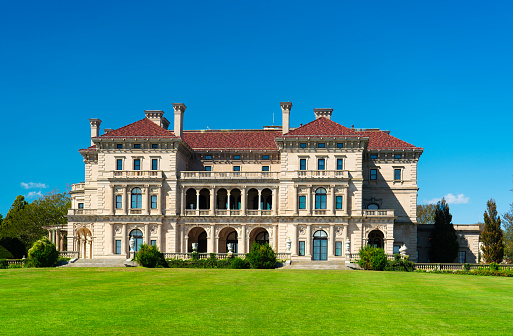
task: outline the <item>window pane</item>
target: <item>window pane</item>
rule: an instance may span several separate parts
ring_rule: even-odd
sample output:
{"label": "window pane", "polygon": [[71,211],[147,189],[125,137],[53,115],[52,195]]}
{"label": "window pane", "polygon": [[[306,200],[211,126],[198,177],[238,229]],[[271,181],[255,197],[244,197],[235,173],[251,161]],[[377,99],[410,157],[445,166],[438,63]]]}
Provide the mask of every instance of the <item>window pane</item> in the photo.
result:
{"label": "window pane", "polygon": [[318,159],[318,170],[325,170],[325,159]]}
{"label": "window pane", "polygon": [[394,157],[394,159],[401,159],[402,158],[402,154],[395,154]]}
{"label": "window pane", "polygon": [[262,158],[262,160],[269,160],[269,155],[263,155]]}
{"label": "window pane", "polygon": [[234,155],[233,159],[236,160],[240,160],[240,155]]}
{"label": "window pane", "polygon": [[212,169],[212,167],[210,166],[205,166],[205,171],[211,171]]}
{"label": "window pane", "polygon": [[134,144],[134,147],[132,148],[136,149],[140,149],[141,148],[141,144]]}
{"label": "window pane", "polygon": [[336,209],[342,209],[342,196],[336,196]]}
{"label": "window pane", "polygon": [[337,143],[337,148],[343,148],[344,146],[344,144],[342,143]]}
{"label": "window pane", "polygon": [[394,179],[396,180],[400,180],[401,178],[401,169],[394,169]]}
{"label": "window pane", "polygon": [[262,171],[269,171],[269,166],[262,166]]}
{"label": "window pane", "polygon": [[300,170],[306,170],[306,159],[300,159]]}
{"label": "window pane", "polygon": [[306,196],[299,196],[299,209],[306,209]]}
{"label": "window pane", "polygon": [[156,246],[156,240],[151,240],[150,243],[151,246]]}
{"label": "window pane", "polygon": [[298,252],[299,256],[304,256],[305,254],[305,241],[299,241],[299,250]]}
{"label": "window pane", "polygon": [[326,209],[327,202],[326,201],[326,194],[322,194],[316,193],[315,198],[315,209]]}
{"label": "window pane", "polygon": [[306,148],[307,146],[306,145],[308,144],[304,143],[300,143],[300,148]]}
{"label": "window pane", "polygon": [[83,209],[84,207],[84,203],[78,203],[78,209]]}
{"label": "window pane", "polygon": [[135,159],[134,162],[134,170],[140,170],[140,159]]}
{"label": "window pane", "polygon": [[153,209],[157,209],[157,197],[156,195],[152,195],[151,198],[151,208]]}
{"label": "window pane", "polygon": [[326,147],[326,143],[319,143],[317,144],[318,146],[316,147],[321,148],[325,148]]}
{"label": "window pane", "polygon": [[337,256],[341,256],[342,254],[342,242],[338,241],[336,242],[335,243],[335,255]]}
{"label": "window pane", "polygon": [[116,195],[116,209],[121,209],[122,207],[122,196],[120,195]]}
{"label": "window pane", "polygon": [[121,240],[116,240],[115,243],[116,241],[115,247],[116,245],[115,250],[116,248],[115,253],[117,254],[121,254]]}
{"label": "window pane", "polygon": [[158,144],[152,144],[152,148],[155,149],[159,148],[158,147]]}
{"label": "window pane", "polygon": [[123,145],[121,144],[117,144],[116,147],[118,149],[122,149],[123,147]]}
{"label": "window pane", "polygon": [[371,156],[371,159],[377,159],[378,157],[378,155],[376,154],[371,154],[370,158]]}
{"label": "window pane", "polygon": [[337,170],[343,170],[343,159],[337,159]]}
{"label": "window pane", "polygon": [[212,156],[210,155],[206,155],[205,158],[205,160],[212,160]]}
{"label": "window pane", "polygon": [[240,171],[240,166],[233,166],[233,171],[238,171],[236,172]]}
{"label": "window pane", "polygon": [[370,180],[377,180],[377,170],[375,169],[371,169],[370,172]]}
{"label": "window pane", "polygon": [[117,159],[116,162],[116,170],[122,170],[122,159]]}
{"label": "window pane", "polygon": [[152,170],[157,170],[158,168],[158,160],[156,159],[152,159]]}

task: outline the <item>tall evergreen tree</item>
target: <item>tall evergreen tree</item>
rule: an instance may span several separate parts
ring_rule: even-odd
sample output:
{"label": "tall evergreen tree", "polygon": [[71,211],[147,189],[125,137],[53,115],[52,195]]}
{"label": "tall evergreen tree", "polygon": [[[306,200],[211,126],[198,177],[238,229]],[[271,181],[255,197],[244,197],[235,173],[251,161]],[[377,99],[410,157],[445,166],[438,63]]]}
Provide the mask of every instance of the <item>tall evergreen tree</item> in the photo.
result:
{"label": "tall evergreen tree", "polygon": [[21,213],[28,204],[25,200],[23,195],[18,195],[14,201],[2,222],[2,224],[0,227],[0,236],[6,236],[6,228],[10,227],[21,217]]}
{"label": "tall evergreen tree", "polygon": [[495,200],[491,199],[487,202],[487,209],[484,213],[484,219],[485,225],[481,235],[483,257],[485,261],[489,263],[493,262],[498,263],[502,262],[504,254],[503,232],[501,228],[501,220],[497,213]]}
{"label": "tall evergreen tree", "polygon": [[502,222],[504,229],[504,241],[505,245],[504,252],[506,261],[509,263],[513,262],[513,203],[511,203],[509,212],[503,214]]}
{"label": "tall evergreen tree", "polygon": [[448,263],[454,262],[458,255],[459,245],[456,233],[452,223],[452,216],[449,211],[449,207],[444,198],[435,205],[434,227],[430,237],[430,247],[429,254],[431,262]]}
{"label": "tall evergreen tree", "polygon": [[435,204],[420,204],[418,205],[417,206],[417,222],[420,224],[433,224],[434,222],[434,217],[436,206]]}

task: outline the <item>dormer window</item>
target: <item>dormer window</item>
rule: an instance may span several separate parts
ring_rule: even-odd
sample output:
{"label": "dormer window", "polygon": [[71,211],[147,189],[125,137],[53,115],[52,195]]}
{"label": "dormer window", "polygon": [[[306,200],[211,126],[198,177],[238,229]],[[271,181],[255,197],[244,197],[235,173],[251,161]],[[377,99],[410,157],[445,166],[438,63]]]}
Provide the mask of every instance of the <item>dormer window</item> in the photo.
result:
{"label": "dormer window", "polygon": [[241,168],[240,166],[233,166],[233,171],[236,172],[240,172]]}
{"label": "dormer window", "polygon": [[262,160],[269,160],[269,155],[263,155],[262,158]]}
{"label": "dormer window", "polygon": [[320,148],[326,148],[326,143],[317,143],[317,147]]}
{"label": "dormer window", "polygon": [[154,149],[158,149],[158,144],[151,144],[151,148]]}
{"label": "dormer window", "polygon": [[268,166],[262,166],[262,171],[264,172],[268,172],[270,169],[270,167]]}
{"label": "dormer window", "polygon": [[233,158],[233,160],[240,160],[241,158],[241,156],[239,155],[234,155]]}
{"label": "dormer window", "polygon": [[344,143],[337,142],[339,143],[335,144],[337,145],[337,148],[344,148]]}
{"label": "dormer window", "polygon": [[212,155],[205,155],[205,160],[212,160]]}
{"label": "dormer window", "polygon": [[118,149],[122,149],[123,148],[123,144],[116,144],[116,148]]}
{"label": "dormer window", "polygon": [[394,157],[394,159],[401,159],[402,158],[402,154],[395,154]]}
{"label": "dormer window", "polygon": [[300,148],[306,148],[307,146],[307,144],[305,143],[300,143]]}
{"label": "dormer window", "polygon": [[141,148],[141,144],[134,144],[133,147],[135,149],[140,149]]}
{"label": "dormer window", "polygon": [[378,159],[378,155],[376,154],[371,154],[370,157],[372,159]]}

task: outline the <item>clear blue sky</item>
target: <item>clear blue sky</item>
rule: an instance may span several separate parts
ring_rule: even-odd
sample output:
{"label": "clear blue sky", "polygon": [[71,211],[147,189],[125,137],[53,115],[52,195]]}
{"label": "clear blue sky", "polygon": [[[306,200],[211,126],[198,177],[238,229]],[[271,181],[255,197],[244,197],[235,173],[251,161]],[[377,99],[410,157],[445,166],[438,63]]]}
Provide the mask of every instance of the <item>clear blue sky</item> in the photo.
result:
{"label": "clear blue sky", "polygon": [[425,150],[418,165],[419,204],[450,194],[455,195],[451,207],[454,223],[475,223],[482,220],[487,199],[497,199],[499,213],[507,211],[513,199],[513,155],[512,145],[513,97],[513,3],[509,1],[337,1],[330,2],[168,1],[3,1],[0,5],[0,106],[2,118],[0,129],[4,144],[1,174],[0,212],[5,215],[17,194],[32,195],[56,188],[66,191],[66,185],[84,180],[84,166],[78,149],[89,146],[89,117],[103,120],[102,128],[117,128],[141,119],[145,109],[162,109],[171,115],[173,102],[184,102],[187,106],[184,124],[185,129],[220,128],[257,128],[272,123],[274,112],[277,124],[281,124],[279,101],[292,101],[291,127],[313,120],[313,108],[329,107],[334,109],[333,120],[347,126],[380,128]]}

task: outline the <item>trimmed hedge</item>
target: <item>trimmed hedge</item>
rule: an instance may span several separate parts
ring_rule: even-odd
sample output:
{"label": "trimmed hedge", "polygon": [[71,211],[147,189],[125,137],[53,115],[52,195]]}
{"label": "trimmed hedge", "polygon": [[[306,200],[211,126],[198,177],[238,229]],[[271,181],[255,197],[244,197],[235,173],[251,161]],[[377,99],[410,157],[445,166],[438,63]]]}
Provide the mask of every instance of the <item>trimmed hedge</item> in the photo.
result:
{"label": "trimmed hedge", "polygon": [[250,268],[250,264],[247,260],[236,257],[231,257],[224,259],[216,259],[215,253],[211,253],[207,259],[190,259],[186,260],[178,259],[166,259],[168,267],[173,268],[224,268],[245,269]]}
{"label": "trimmed hedge", "polygon": [[141,266],[149,268],[163,267],[167,267],[167,264],[163,254],[159,250],[156,246],[150,245],[142,244],[139,249],[139,250],[135,256],[134,260],[138,262]]}
{"label": "trimmed hedge", "polygon": [[56,250],[56,246],[44,236],[43,238],[35,242],[31,249],[28,252],[28,261],[26,265],[30,267],[53,267],[57,262],[60,253]]}

